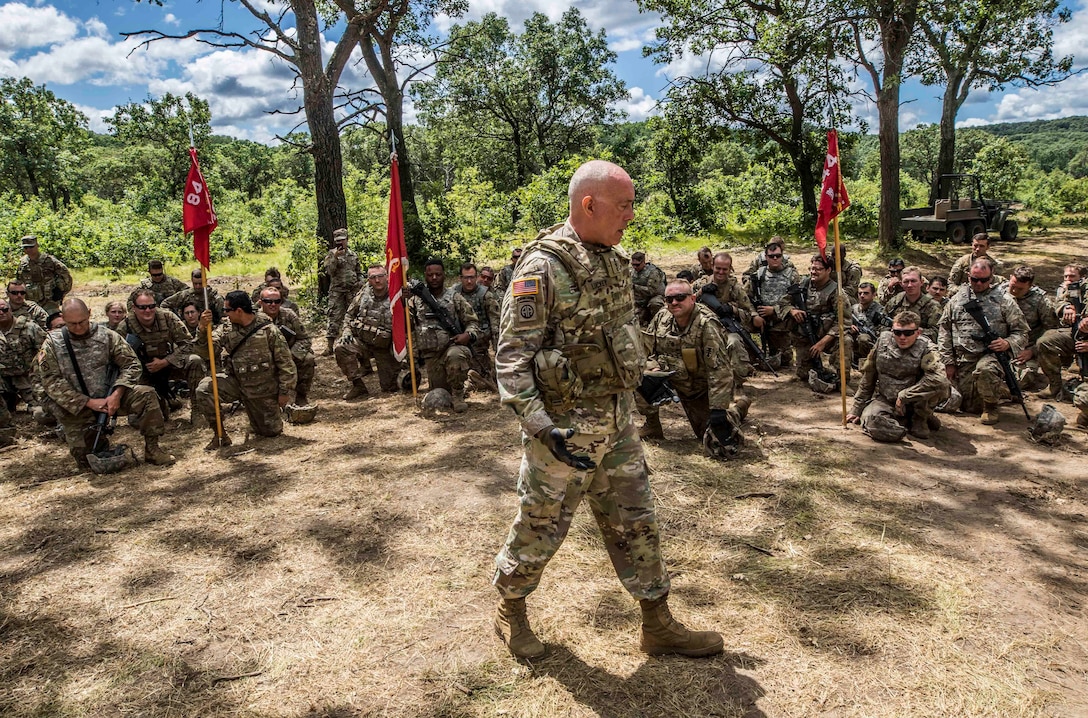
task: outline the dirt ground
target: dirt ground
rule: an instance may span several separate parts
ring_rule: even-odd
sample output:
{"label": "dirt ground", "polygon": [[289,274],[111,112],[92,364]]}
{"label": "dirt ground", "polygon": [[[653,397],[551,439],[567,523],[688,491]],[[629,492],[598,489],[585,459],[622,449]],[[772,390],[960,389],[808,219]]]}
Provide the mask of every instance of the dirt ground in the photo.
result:
{"label": "dirt ground", "polygon": [[[725,634],[726,653],[711,659],[649,658],[638,651],[638,608],[613,575],[589,511],[580,511],[567,541],[529,601],[530,616],[550,655],[530,665],[513,661],[492,632],[492,561],[513,516],[520,445],[516,422],[492,395],[474,394],[467,414],[423,419],[409,396],[383,396],[352,404],[338,399],[347,386],[330,358],[319,358],[314,396],[322,408],[317,421],[272,440],[245,438],[244,416],[227,420],[236,445],[219,457],[201,451],[210,430],[175,419],[163,445],[180,459],[172,468],[137,467],[113,476],[78,475],[62,444],[38,436],[25,413],[16,416],[23,438],[0,454],[0,714],[7,716],[541,716],[1083,716],[1088,714],[1088,487],[1083,466],[1088,434],[1071,427],[1057,449],[1029,442],[1017,407],[1004,407],[997,427],[983,427],[976,417],[950,416],[932,440],[878,445],[855,428],[841,429],[838,397],[818,397],[792,379],[761,374],[752,383],[746,448],[729,464],[706,460],[678,408],[663,411],[667,442],[646,445],[678,619]],[[1054,289],[1065,262],[1084,256],[1088,234],[1059,233],[994,249],[1002,260],[1034,262],[1044,287]],[[964,249],[922,246],[904,257],[932,272],[947,268]],[[693,262],[691,256],[650,257],[671,273]],[[142,449],[138,435],[122,423],[118,438]],[[752,250],[737,250],[737,265],[746,266]],[[1073,427],[1074,409],[1060,405]]]}

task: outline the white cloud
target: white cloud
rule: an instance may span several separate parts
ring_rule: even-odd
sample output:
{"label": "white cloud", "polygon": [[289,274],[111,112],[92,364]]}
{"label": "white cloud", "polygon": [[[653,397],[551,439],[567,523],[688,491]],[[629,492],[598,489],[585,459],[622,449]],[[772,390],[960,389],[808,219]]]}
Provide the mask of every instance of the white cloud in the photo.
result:
{"label": "white cloud", "polygon": [[640,87],[633,87],[629,89],[627,98],[616,103],[616,109],[627,112],[629,121],[640,121],[659,113],[657,99],[649,95]]}
{"label": "white cloud", "polygon": [[106,24],[97,18],[90,18],[83,22],[83,25],[88,35],[105,39],[110,37],[109,29]]}
{"label": "white cloud", "polygon": [[78,24],[71,18],[51,6],[35,8],[22,3],[13,2],[0,6],[0,27],[3,31],[0,35],[0,52],[10,52],[22,49],[45,46],[65,41],[77,35]]}
{"label": "white cloud", "polygon": [[180,25],[180,20],[172,13],[167,13],[162,20],[167,23],[176,26]]}
{"label": "white cloud", "polygon": [[18,73],[30,77],[36,82],[54,83],[64,85],[86,82],[96,85],[135,84],[145,82],[150,75],[154,74],[156,63],[136,54],[130,59],[125,55],[137,42],[112,43],[100,37],[83,37],[38,53],[18,62]]}
{"label": "white cloud", "polygon": [[1084,67],[1085,63],[1083,49],[1088,41],[1088,3],[1081,2],[1074,5],[1070,3],[1073,13],[1069,22],[1055,28],[1054,35],[1054,51],[1057,56],[1073,55],[1076,66]]}
{"label": "white cloud", "polygon": [[88,126],[91,131],[101,134],[109,133],[110,127],[105,123],[104,118],[113,116],[116,108],[102,109],[76,103],[73,103],[74,107],[88,117]]}

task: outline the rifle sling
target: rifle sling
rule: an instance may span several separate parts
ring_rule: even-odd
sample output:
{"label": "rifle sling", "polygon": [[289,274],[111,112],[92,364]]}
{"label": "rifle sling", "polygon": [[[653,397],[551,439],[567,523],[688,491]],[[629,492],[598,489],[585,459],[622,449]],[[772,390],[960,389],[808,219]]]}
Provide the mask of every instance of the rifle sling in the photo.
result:
{"label": "rifle sling", "polygon": [[62,333],[66,349],[73,366],[79,386],[84,395],[90,397],[89,391],[86,385],[73,349],[68,328],[64,326]]}
{"label": "rifle sling", "polygon": [[227,354],[228,359],[232,358],[234,355],[242,346],[261,326],[255,320],[251,327],[243,336],[240,340]]}

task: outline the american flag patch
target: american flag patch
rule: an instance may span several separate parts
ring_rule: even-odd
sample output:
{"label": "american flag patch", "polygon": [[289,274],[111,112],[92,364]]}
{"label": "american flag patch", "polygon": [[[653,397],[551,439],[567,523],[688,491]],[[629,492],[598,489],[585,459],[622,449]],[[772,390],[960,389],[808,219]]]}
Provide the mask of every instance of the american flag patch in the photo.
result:
{"label": "american flag patch", "polygon": [[527,296],[539,294],[539,280],[535,278],[519,279],[514,281],[512,285],[512,295],[516,297],[521,296]]}

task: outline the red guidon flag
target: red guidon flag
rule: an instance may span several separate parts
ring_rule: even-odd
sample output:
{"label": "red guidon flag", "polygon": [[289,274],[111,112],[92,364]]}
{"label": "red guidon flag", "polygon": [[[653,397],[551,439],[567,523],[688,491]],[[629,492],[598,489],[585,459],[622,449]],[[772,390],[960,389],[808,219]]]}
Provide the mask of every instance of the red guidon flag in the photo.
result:
{"label": "red guidon flag", "polygon": [[388,279],[388,292],[392,317],[392,351],[398,361],[403,361],[407,355],[407,330],[405,308],[402,298],[403,283],[408,264],[404,233],[401,197],[399,185],[399,173],[397,157],[393,154],[391,162],[391,180],[386,252],[386,267]]}
{"label": "red guidon flag", "polygon": [[815,239],[822,256],[826,259],[827,230],[831,222],[838,214],[849,206],[850,202],[847,191],[842,179],[840,164],[836,131],[831,129],[828,133],[828,149],[826,154],[822,180],[822,185],[815,230]]}
{"label": "red guidon flag", "polygon": [[199,167],[195,148],[190,146],[191,165],[186,182],[183,207],[183,232],[193,234],[194,253],[196,258],[206,270],[210,264],[210,234],[217,226],[217,218],[213,208],[207,186]]}

